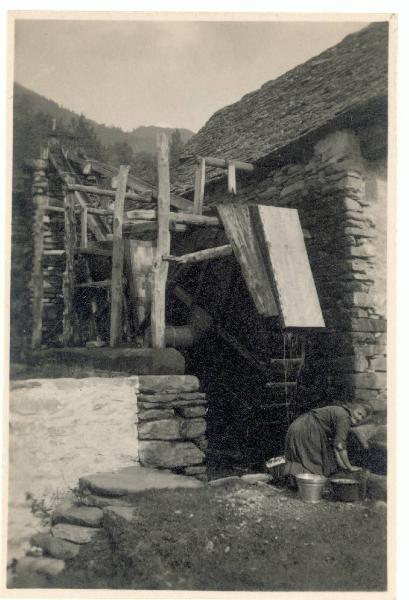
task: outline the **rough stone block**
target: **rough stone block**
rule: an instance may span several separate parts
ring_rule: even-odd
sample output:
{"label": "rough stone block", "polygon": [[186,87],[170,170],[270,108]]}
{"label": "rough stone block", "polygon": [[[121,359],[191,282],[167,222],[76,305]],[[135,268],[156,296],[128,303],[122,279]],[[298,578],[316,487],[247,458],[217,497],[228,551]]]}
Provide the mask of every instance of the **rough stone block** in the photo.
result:
{"label": "rough stone block", "polygon": [[141,439],[166,440],[176,440],[182,437],[179,427],[179,421],[176,419],[165,419],[159,420],[142,422],[138,424],[138,438]]}
{"label": "rough stone block", "polygon": [[208,442],[207,438],[203,435],[195,439],[194,442],[203,452],[207,452],[206,451],[208,447]]}
{"label": "rough stone block", "polygon": [[378,371],[386,371],[387,369],[387,362],[386,357],[380,356],[381,357],[377,357],[370,359],[370,366],[371,370]]}
{"label": "rough stone block", "polygon": [[369,473],[367,481],[367,493],[368,497],[374,500],[382,500],[386,501],[387,497],[387,479],[385,476],[377,475],[373,473]]}
{"label": "rough stone block", "polygon": [[344,233],[345,235],[356,236],[364,238],[372,238],[376,237],[376,234],[374,230],[369,228],[361,229],[357,227],[347,226],[344,229]]}
{"label": "rough stone block", "polygon": [[18,560],[16,574],[23,576],[27,573],[37,573],[48,576],[57,576],[65,568],[65,564],[64,560],[53,558],[44,557],[38,558],[26,556]]}
{"label": "rough stone block", "polygon": [[49,533],[38,533],[33,535],[30,541],[32,545],[42,548],[45,553],[57,559],[68,560],[75,557],[78,553],[80,549],[80,545],[55,537]]}
{"label": "rough stone block", "polygon": [[196,406],[192,407],[179,407],[178,411],[182,417],[187,418],[192,418],[205,416],[206,412],[206,408],[203,406]]}
{"label": "rough stone block", "polygon": [[353,331],[364,332],[381,332],[386,331],[386,327],[387,325],[385,319],[355,318],[352,318],[350,322],[351,324],[351,328]]}
{"label": "rough stone block", "polygon": [[146,410],[146,409],[140,407],[138,402],[138,421],[160,420],[165,419],[171,419],[175,416],[174,412],[171,408],[151,409]]}
{"label": "rough stone block", "polygon": [[367,373],[358,373],[352,375],[352,382],[354,386],[359,388],[378,389],[384,389],[386,386],[386,373],[376,372],[369,372]]}
{"label": "rough stone block", "polygon": [[102,512],[99,508],[95,508],[82,506],[76,506],[69,502],[63,502],[54,509],[52,516],[52,524],[63,523],[70,523],[74,525],[78,525],[88,527],[99,527],[102,520]]}
{"label": "rough stone block", "polygon": [[183,438],[189,439],[193,439],[201,436],[205,434],[206,430],[206,420],[198,418],[196,419],[189,419],[181,421],[179,429],[180,429],[180,433]]}
{"label": "rough stone block", "polygon": [[155,466],[165,468],[172,468],[192,465],[196,465],[203,462],[205,457],[204,453],[195,445],[189,442],[185,442],[179,443],[175,442],[155,441],[141,441],[139,444],[139,457],[142,465],[151,466]]}
{"label": "rough stone block", "polygon": [[204,465],[200,465],[196,466],[193,466],[185,467],[184,471],[186,475],[189,475],[194,476],[199,474],[203,474],[207,473],[207,467]]}
{"label": "rough stone block", "polygon": [[51,532],[54,537],[72,542],[76,544],[82,544],[89,543],[100,529],[62,523],[60,523],[52,527]]}
{"label": "rough stone block", "polygon": [[103,510],[104,518],[104,525],[107,526],[108,524],[108,530],[110,527],[108,521],[112,523],[116,521],[117,519],[124,520],[128,523],[132,522],[135,518],[135,507],[115,506],[108,506]]}
{"label": "rough stone block", "polygon": [[358,211],[362,210],[361,206],[359,202],[351,198],[346,197],[344,200],[344,207],[349,211]]}
{"label": "rough stone block", "polygon": [[150,375],[143,375],[139,377],[139,392],[142,394],[173,394],[191,392],[195,392],[199,390],[200,384],[198,378],[192,375],[164,375],[160,376]]}
{"label": "rough stone block", "polygon": [[272,475],[265,473],[254,473],[252,474],[247,474],[242,476],[241,479],[247,483],[254,484],[258,483],[259,482],[268,483],[272,482],[274,478]]}

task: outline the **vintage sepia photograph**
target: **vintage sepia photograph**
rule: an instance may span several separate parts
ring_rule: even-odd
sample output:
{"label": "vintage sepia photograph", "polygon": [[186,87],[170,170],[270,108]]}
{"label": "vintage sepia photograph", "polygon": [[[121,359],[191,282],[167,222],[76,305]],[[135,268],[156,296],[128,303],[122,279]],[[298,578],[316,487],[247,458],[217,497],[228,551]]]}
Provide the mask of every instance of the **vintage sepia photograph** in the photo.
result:
{"label": "vintage sepia photograph", "polygon": [[392,397],[387,371],[391,303],[387,288],[394,267],[386,258],[394,212],[396,17],[388,14],[82,13],[9,12],[9,82],[10,228],[10,310],[7,466],[5,593],[115,591],[258,592],[374,593],[379,598],[392,598],[391,536],[395,533],[390,499],[394,497]]}

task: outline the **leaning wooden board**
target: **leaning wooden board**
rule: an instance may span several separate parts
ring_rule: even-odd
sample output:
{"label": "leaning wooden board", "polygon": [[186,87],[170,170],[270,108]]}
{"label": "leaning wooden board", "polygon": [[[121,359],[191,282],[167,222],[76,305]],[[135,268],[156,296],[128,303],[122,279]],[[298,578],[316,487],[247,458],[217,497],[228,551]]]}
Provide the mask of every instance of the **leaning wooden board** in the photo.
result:
{"label": "leaning wooden board", "polygon": [[218,206],[218,212],[224,226],[227,237],[233,249],[233,251],[239,263],[247,286],[254,301],[259,314],[265,316],[276,316],[279,314],[261,251],[254,232],[248,205],[241,205],[225,204]]}
{"label": "leaning wooden board", "polygon": [[259,313],[264,316],[275,316],[279,314],[283,328],[308,328],[325,327],[317,294],[305,247],[303,234],[297,210],[259,205],[241,205],[226,204],[218,206],[218,211],[234,253],[241,267],[244,278]]}
{"label": "leaning wooden board", "polygon": [[324,321],[304,242],[304,238],[297,210],[293,209],[258,205],[250,207],[251,220],[274,292],[275,299],[278,305],[283,328],[320,328],[325,327]]}

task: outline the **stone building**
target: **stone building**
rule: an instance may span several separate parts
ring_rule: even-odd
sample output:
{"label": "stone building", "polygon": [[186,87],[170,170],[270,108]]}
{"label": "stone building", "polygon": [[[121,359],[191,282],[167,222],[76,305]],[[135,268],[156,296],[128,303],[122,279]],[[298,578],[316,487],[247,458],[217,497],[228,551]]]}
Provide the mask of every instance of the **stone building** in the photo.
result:
{"label": "stone building", "polygon": [[[178,192],[189,198],[192,193],[192,166],[197,156],[216,156],[250,162],[256,167],[254,174],[239,177],[236,202],[297,208],[304,231],[308,254],[326,325],[325,333],[310,333],[304,378],[311,404],[352,399],[371,401],[381,422],[386,412],[386,311],[387,145],[388,58],[388,23],[376,23],[346,37],[342,42],[245,96],[239,101],[216,112],[186,146],[184,161],[177,172]],[[205,205],[214,206],[227,200],[226,176],[221,170],[209,167],[206,172]]]}

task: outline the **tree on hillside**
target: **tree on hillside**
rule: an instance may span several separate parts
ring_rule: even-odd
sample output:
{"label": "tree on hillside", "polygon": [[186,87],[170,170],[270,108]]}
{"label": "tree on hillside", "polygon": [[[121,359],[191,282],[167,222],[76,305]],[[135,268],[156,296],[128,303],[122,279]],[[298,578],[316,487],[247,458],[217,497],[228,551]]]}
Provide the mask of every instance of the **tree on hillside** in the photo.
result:
{"label": "tree on hillside", "polygon": [[184,146],[181,135],[179,129],[177,129],[172,132],[171,136],[169,149],[170,161],[170,175],[171,181],[173,181],[175,172],[179,163],[179,160],[183,152]]}
{"label": "tree on hillside", "polygon": [[134,154],[131,146],[126,142],[117,142],[110,145],[106,148],[107,154],[107,161],[111,164],[115,166],[126,165],[132,165],[134,158]]}
{"label": "tree on hillside", "polygon": [[142,179],[148,183],[155,186],[157,185],[157,172],[156,157],[146,152],[138,152],[134,154],[134,158],[131,167],[131,171],[133,175]]}
{"label": "tree on hillside", "polygon": [[76,146],[82,149],[87,157],[103,161],[106,160],[106,150],[99,139],[92,124],[82,115],[82,114],[78,117],[73,117],[71,121],[70,128],[74,136],[78,138],[76,142]]}

